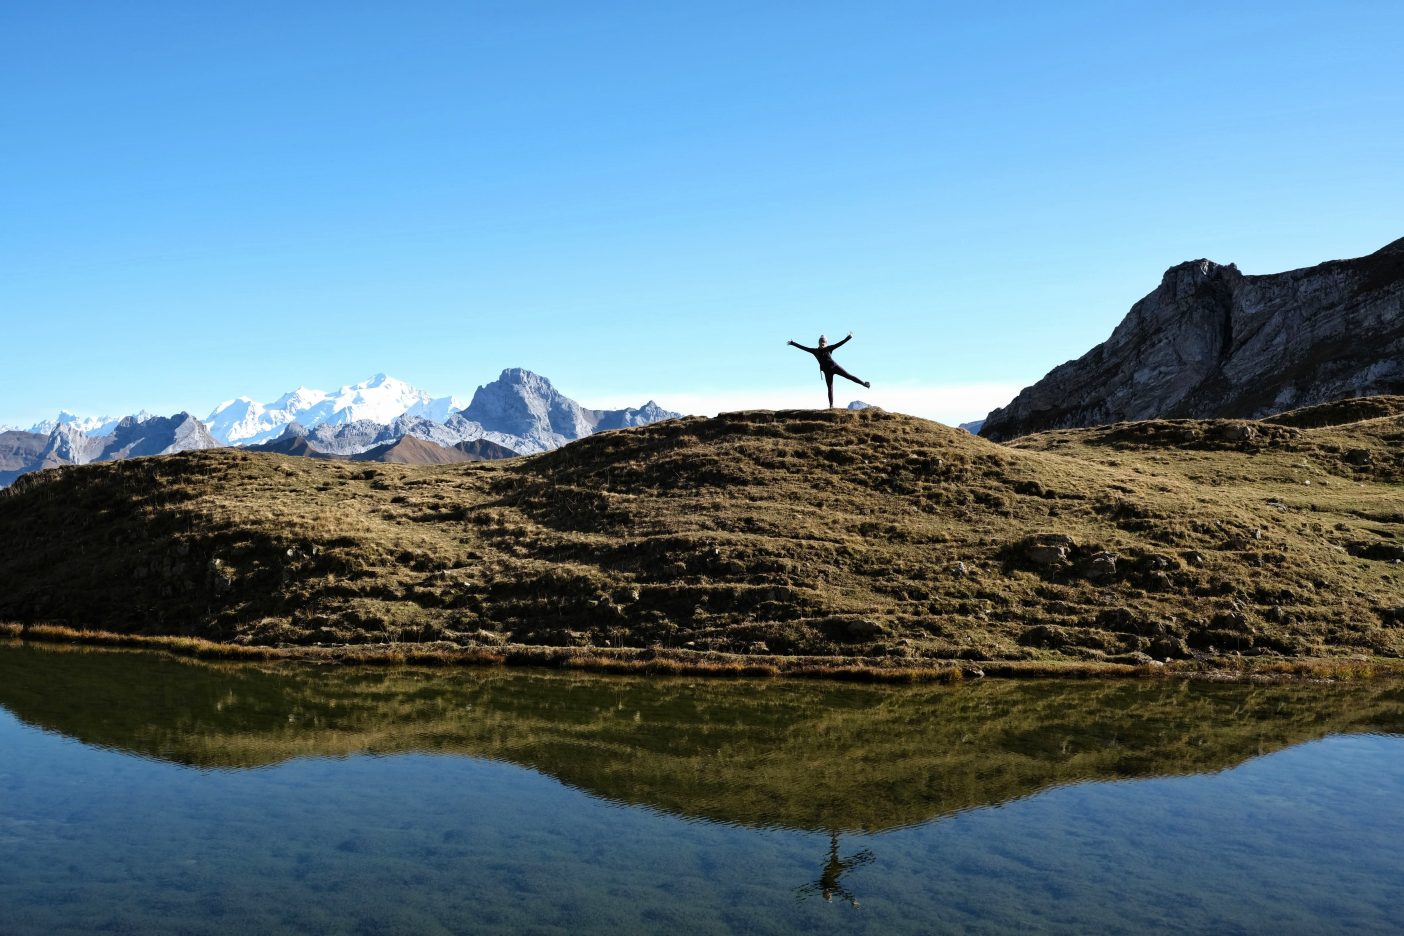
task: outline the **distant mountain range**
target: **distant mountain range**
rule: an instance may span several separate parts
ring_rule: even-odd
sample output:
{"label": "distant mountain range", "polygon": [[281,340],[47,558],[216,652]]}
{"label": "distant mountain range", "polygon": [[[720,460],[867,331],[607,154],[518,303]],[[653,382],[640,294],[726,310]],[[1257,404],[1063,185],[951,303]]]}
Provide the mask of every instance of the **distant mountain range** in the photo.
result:
{"label": "distant mountain range", "polygon": [[306,428],[362,422],[385,424],[406,414],[440,422],[464,407],[457,397],[436,398],[402,381],[379,373],[368,380],[345,386],[332,393],[300,386],[269,403],[259,403],[248,397],[240,397],[220,403],[205,420],[213,436],[228,444],[243,445],[269,441],[279,436],[286,426],[297,423]]}
{"label": "distant mountain range", "polygon": [[478,387],[467,407],[454,397],[436,398],[384,373],[332,393],[300,387],[265,405],[244,396],[219,404],[204,423],[183,412],[171,417],[153,417],[145,412],[124,418],[84,417],[65,412],[25,430],[0,431],[0,486],[8,485],[21,475],[46,468],[234,445],[291,455],[424,464],[503,458],[551,450],[599,431],[642,425],[678,416],[651,401],[638,408],[591,410],[558,392],[546,378],[520,368],[510,368],[491,383]]}
{"label": "distant mountain range", "polygon": [[169,417],[127,417],[118,421],[107,434],[89,434],[78,428],[75,421],[59,423],[47,434],[11,430],[0,433],[0,486],[6,486],[23,474],[48,468],[220,447],[220,443],[211,436],[203,424],[185,412]]}
{"label": "distant mountain range", "polygon": [[1289,410],[1351,397],[1404,394],[1404,238],[1364,257],[1326,262],[1313,267],[1269,275],[1243,275],[1237,267],[1200,259],[1179,264],[1166,271],[1159,286],[1134,305],[1108,339],[1076,360],[1059,365],[1008,404],[990,413],[978,432],[997,442],[1040,431],[1158,418],[1260,418]]}

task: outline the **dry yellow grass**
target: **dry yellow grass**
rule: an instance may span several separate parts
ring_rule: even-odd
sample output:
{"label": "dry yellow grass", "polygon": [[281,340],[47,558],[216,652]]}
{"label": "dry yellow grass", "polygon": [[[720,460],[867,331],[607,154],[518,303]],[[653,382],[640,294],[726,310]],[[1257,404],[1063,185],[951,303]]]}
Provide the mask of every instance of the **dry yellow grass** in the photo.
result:
{"label": "dry yellow grass", "polygon": [[1041,434],[1004,447],[928,421],[876,411],[759,412],[680,420],[593,437],[550,454],[507,462],[440,466],[360,465],[221,450],[48,472],[22,480],[0,502],[0,619],[114,633],[189,637],[244,647],[397,648],[392,652],[514,658],[620,667],[737,666],[759,672],[933,676],[968,671],[1162,671],[1274,672],[1321,665],[1359,673],[1404,657],[1404,448],[1404,401],[1380,398],[1371,407],[1320,408],[1270,423],[1162,421]]}

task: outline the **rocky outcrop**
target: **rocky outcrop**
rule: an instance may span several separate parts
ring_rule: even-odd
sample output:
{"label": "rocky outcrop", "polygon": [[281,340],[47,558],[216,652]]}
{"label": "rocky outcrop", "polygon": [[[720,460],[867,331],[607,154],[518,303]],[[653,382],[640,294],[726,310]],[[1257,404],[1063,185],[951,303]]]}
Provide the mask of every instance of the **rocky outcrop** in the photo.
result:
{"label": "rocky outcrop", "polygon": [[1258,418],[1287,410],[1350,397],[1404,393],[1404,242],[1403,238],[1364,258],[1327,262],[1310,268],[1263,276],[1245,276],[1236,267],[1200,259],[1170,268],[1155,291],[1136,303],[1108,340],[1077,360],[1063,364],[988,416],[979,433],[997,441],[1045,430],[1158,418]]}
{"label": "rocky outcrop", "polygon": [[639,426],[675,417],[679,414],[664,410],[652,401],[641,407],[616,410],[590,410],[563,395],[545,378],[521,368],[510,368],[503,371],[496,381],[478,388],[469,406],[446,423],[450,428],[475,424],[483,431],[479,434],[489,438],[494,434],[513,437],[516,442],[494,439],[522,453],[549,451],[598,431]]}
{"label": "rocky outcrop", "polygon": [[543,450],[557,447],[565,442],[589,435],[593,427],[582,406],[558,392],[546,378],[519,368],[511,368],[503,371],[497,380],[478,388],[462,416],[490,430],[527,439],[537,444]]}
{"label": "rocky outcrop", "polygon": [[85,464],[98,460],[109,439],[91,437],[72,424],[59,424],[48,435],[45,447],[39,458],[36,466],[32,470],[71,464]]}
{"label": "rocky outcrop", "polygon": [[109,436],[91,440],[103,443],[94,461],[110,461],[136,457],[169,454],[222,447],[222,443],[213,437],[202,422],[187,413],[183,412],[170,417],[153,417],[142,419],[127,417],[120,421]]}

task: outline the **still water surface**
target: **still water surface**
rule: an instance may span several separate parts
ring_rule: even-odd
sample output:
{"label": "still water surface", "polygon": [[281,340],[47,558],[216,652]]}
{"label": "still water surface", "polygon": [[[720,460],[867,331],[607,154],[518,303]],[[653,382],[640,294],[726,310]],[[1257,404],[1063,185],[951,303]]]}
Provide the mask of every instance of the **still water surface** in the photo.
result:
{"label": "still water surface", "polygon": [[157,655],[0,644],[0,933],[614,933],[1193,932],[1238,933],[1401,932],[1404,918],[1404,687],[1397,683],[1263,687],[1162,682],[1000,682],[944,687],[864,687],[791,682],[621,678],[520,671],[373,670],[190,662]]}

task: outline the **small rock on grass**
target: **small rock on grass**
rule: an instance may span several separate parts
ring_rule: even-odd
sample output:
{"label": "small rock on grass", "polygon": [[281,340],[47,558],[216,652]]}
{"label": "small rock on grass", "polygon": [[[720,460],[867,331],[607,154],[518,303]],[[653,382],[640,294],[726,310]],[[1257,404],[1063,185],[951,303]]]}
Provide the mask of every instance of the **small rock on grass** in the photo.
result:
{"label": "small rock on grass", "polygon": [[878,622],[866,619],[851,621],[847,626],[847,632],[850,637],[861,640],[871,639],[885,632],[885,628]]}
{"label": "small rock on grass", "polygon": [[1117,568],[1115,556],[1107,552],[1100,552],[1090,557],[1084,565],[1083,572],[1088,579],[1097,580],[1109,579],[1115,576],[1117,572]]}

